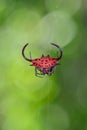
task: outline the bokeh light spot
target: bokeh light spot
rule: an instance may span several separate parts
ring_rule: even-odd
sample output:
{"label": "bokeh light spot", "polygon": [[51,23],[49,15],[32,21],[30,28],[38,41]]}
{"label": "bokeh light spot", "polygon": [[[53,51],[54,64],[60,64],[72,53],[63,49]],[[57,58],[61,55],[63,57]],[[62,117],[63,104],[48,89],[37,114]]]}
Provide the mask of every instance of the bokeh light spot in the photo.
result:
{"label": "bokeh light spot", "polygon": [[19,32],[24,32],[31,33],[32,29],[33,29],[40,19],[40,17],[41,17],[39,12],[37,11],[39,10],[30,10],[27,8],[20,8],[16,10],[11,14],[6,22],[7,25],[9,25],[9,27]]}
{"label": "bokeh light spot", "polygon": [[70,43],[75,36],[76,36],[77,28],[75,23],[69,15],[63,12],[54,11],[54,12],[48,14],[43,18],[42,19],[38,25],[35,31],[36,33],[37,31],[37,40],[35,41],[39,41],[37,43],[39,42],[40,44],[44,44],[44,48],[47,50],[49,48],[48,46],[50,42],[55,42],[62,46],[64,46]]}
{"label": "bokeh light spot", "polygon": [[49,11],[54,11],[55,10],[67,12],[71,14],[74,14],[75,13],[80,9],[81,5],[81,0],[64,0],[66,1],[62,0],[53,0],[55,1],[51,0],[45,0],[46,6]]}
{"label": "bokeh light spot", "polygon": [[[64,130],[68,129],[69,125],[69,118],[67,112],[61,107],[55,104],[53,106],[52,104],[44,107],[40,110],[39,109],[39,113],[37,113],[37,118],[39,118],[40,123],[41,123],[43,128],[45,129],[43,130]],[[40,117],[41,115],[41,119]]]}

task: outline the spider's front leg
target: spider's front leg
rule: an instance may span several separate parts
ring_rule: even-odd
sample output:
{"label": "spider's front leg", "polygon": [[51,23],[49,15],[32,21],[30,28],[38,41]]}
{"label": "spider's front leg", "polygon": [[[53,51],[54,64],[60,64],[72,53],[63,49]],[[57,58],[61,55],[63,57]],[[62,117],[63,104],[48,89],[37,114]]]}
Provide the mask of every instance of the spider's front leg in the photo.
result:
{"label": "spider's front leg", "polygon": [[48,76],[49,75],[50,76],[54,73],[55,69],[55,67],[53,67],[49,68]]}
{"label": "spider's front leg", "polygon": [[36,68],[35,66],[35,76],[42,78],[40,75],[44,75],[42,73],[38,73],[37,69],[38,70],[37,66]]}

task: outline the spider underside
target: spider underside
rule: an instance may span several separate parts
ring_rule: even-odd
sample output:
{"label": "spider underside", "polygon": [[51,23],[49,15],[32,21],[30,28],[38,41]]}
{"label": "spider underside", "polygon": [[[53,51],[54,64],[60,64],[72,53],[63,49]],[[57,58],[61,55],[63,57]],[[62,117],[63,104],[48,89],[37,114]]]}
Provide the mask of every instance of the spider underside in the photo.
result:
{"label": "spider underside", "polygon": [[41,69],[37,67],[35,67],[35,76],[41,77],[39,76],[44,75],[46,74],[50,76],[51,75],[54,73],[55,67],[43,68]]}

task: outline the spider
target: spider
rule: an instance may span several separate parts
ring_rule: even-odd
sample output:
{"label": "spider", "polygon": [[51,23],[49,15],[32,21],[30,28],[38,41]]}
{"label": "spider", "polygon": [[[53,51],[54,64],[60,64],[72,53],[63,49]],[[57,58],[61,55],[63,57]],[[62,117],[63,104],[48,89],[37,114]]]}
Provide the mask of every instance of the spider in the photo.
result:
{"label": "spider", "polygon": [[51,55],[44,56],[42,53],[42,56],[40,58],[32,59],[30,54],[30,58],[27,58],[24,53],[25,49],[28,45],[28,44],[29,43],[25,44],[22,50],[22,55],[25,60],[32,63],[30,66],[35,66],[35,75],[39,77],[42,75],[47,75],[45,74],[50,75],[52,75],[54,72],[56,66],[59,65],[59,61],[62,57],[62,49],[59,47],[60,46],[54,43],[52,43],[50,44],[58,48],[60,52],[60,54],[57,58],[53,58],[49,56]]}

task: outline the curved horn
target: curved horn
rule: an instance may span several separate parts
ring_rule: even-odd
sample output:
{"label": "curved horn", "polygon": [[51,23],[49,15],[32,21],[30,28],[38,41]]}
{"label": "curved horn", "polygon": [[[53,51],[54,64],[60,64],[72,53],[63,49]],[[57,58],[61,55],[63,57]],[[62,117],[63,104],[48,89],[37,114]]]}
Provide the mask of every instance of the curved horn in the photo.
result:
{"label": "curved horn", "polygon": [[27,58],[24,53],[25,49],[28,45],[28,44],[29,43],[25,44],[22,50],[22,55],[24,59],[30,62],[33,60]]}
{"label": "curved horn", "polygon": [[50,44],[58,48],[60,52],[60,54],[58,58],[56,59],[59,60],[62,58],[62,49],[59,47],[60,46],[54,43],[52,43]]}

